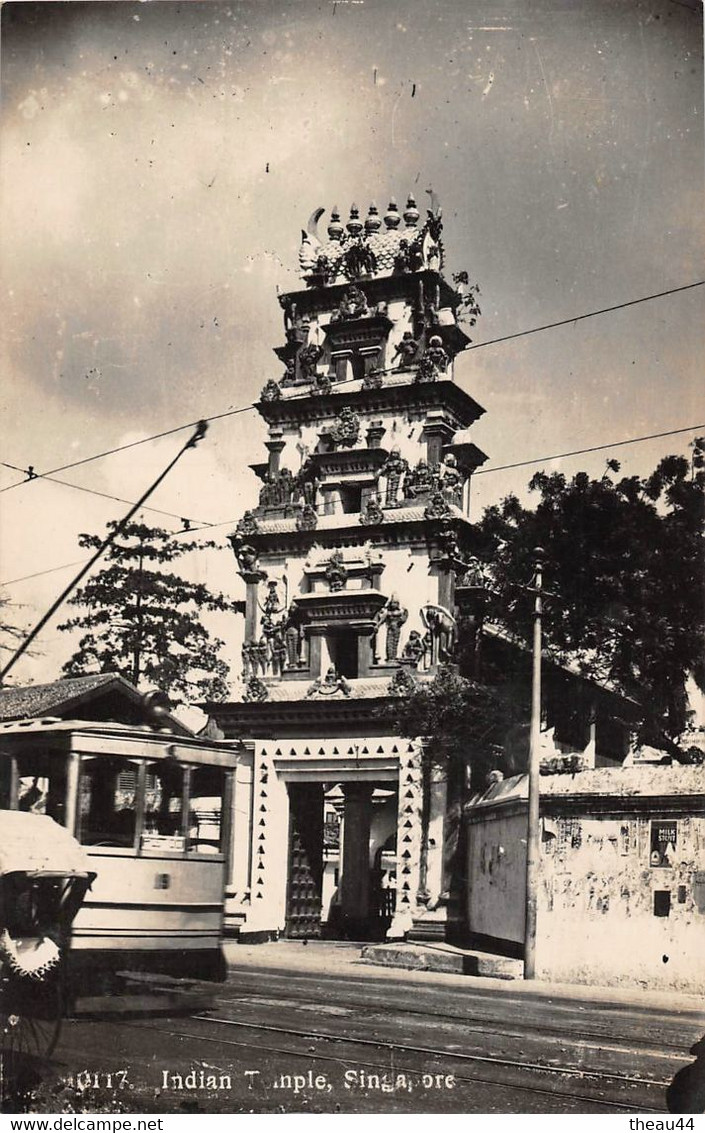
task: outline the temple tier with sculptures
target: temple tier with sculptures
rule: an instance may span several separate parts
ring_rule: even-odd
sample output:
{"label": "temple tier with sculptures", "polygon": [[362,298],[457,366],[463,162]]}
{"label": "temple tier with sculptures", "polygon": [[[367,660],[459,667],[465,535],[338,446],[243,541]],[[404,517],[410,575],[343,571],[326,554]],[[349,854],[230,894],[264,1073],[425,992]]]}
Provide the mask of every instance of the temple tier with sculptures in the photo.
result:
{"label": "temple tier with sculptures", "polygon": [[[465,582],[477,570],[469,509],[471,476],[486,458],[468,434],[484,409],[454,381],[455,358],[467,345],[479,308],[466,271],[445,279],[441,212],[432,194],[424,219],[411,195],[402,213],[393,199],[382,217],[373,202],[364,220],[353,204],[346,225],[333,207],[325,235],[319,231],[324,210],[316,209],[301,236],[301,289],[278,296],[283,313],[283,342],[273,350],[284,371],[267,377],[257,408],[266,427],[267,459],[251,466],[260,483],[257,504],[244,513],[230,539],[247,594],[240,699],[211,709],[226,733],[251,740],[253,751],[251,860],[232,881],[230,908],[244,935],[405,934],[438,903],[442,886],[440,857],[421,844],[420,745],[391,735],[379,709],[390,697],[405,695],[455,657],[461,608],[478,591]],[[337,790],[343,847],[333,872],[339,883],[330,891],[330,869],[317,832]],[[391,922],[381,925],[376,889],[381,861],[397,878],[396,908]]]}

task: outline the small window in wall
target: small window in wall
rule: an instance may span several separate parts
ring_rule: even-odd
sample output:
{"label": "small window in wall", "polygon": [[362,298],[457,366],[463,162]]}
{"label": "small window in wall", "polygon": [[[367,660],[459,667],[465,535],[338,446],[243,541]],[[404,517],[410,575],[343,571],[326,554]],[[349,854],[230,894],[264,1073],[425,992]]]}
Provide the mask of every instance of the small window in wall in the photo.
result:
{"label": "small window in wall", "polygon": [[222,813],[225,782],[225,772],[221,768],[206,766],[193,768],[191,772],[191,781],[187,845],[188,852],[207,855],[220,853],[223,826],[222,821]]}
{"label": "small window in wall", "polygon": [[652,820],[651,825],[651,836],[650,865],[655,868],[672,868],[675,863],[677,840],[677,821],[664,821]]}
{"label": "small window in wall", "polygon": [[362,489],[360,485],[341,485],[339,491],[343,513],[360,513],[362,506]]}
{"label": "small window in wall", "polygon": [[98,846],[133,847],[136,827],[136,802],[134,786],[125,786],[125,780],[121,778],[126,770],[125,760],[115,761],[104,758],[82,759],[80,772],[79,793],[79,837],[82,844]]}
{"label": "small window in wall", "polygon": [[171,760],[163,760],[147,765],[146,771],[144,825],[141,844],[143,849],[158,849],[163,851],[180,852],[185,846],[183,804],[184,782],[184,768]]}
{"label": "small window in wall", "polygon": [[656,890],[654,893],[653,915],[657,917],[667,917],[670,915],[671,901],[671,892],[666,890],[662,891]]}
{"label": "small window in wall", "polygon": [[332,634],[327,641],[330,657],[338,675],[350,679],[358,678],[358,636],[354,631]]}

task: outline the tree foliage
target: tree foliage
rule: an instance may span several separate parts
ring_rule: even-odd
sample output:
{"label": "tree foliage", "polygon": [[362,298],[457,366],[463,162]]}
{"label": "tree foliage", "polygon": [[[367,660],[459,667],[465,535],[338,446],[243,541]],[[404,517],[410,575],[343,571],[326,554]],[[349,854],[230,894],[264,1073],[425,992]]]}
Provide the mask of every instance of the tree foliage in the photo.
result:
{"label": "tree foliage", "polygon": [[598,480],[580,472],[568,480],[561,474],[536,473],[528,486],[541,497],[534,510],[527,509],[513,495],[486,511],[478,528],[494,585],[490,615],[522,640],[530,642],[534,596],[530,587],[537,546],[544,550],[544,641],[556,659],[577,661],[586,675],[609,682],[639,702],[643,710],[643,739],[677,738],[687,727],[685,685],[689,673],[703,686],[703,567],[702,544],[705,472],[682,457],[670,456],[662,460],[651,476],[615,479],[619,463],[610,460],[607,473]]}
{"label": "tree foliage", "polygon": [[10,611],[16,608],[14,603],[4,595],[0,593],[0,653],[14,652],[27,635],[27,631],[16,624],[13,616]]}
{"label": "tree foliage", "polygon": [[503,765],[503,745],[507,734],[520,717],[521,705],[502,688],[493,688],[463,677],[451,666],[442,666],[429,682],[420,683],[410,695],[393,701],[388,708],[393,724],[402,736],[424,739],[423,755],[429,766],[452,770],[470,770],[473,785],[484,785],[487,772]]}
{"label": "tree foliage", "polygon": [[[223,699],[227,694],[228,665],[218,656],[224,642],[211,636],[201,621],[201,613],[233,610],[234,604],[222,594],[212,592],[203,584],[190,581],[171,570],[172,564],[191,551],[215,545],[209,542],[176,540],[163,530],[137,522],[129,523],[105,553],[105,566],[78,590],[69,603],[83,611],[58,627],[63,631],[85,630],[63,671],[68,677],[100,672],[118,672],[136,684],[144,683],[161,689],[174,700]],[[79,535],[80,546],[93,549],[101,545],[104,537],[93,534]]]}

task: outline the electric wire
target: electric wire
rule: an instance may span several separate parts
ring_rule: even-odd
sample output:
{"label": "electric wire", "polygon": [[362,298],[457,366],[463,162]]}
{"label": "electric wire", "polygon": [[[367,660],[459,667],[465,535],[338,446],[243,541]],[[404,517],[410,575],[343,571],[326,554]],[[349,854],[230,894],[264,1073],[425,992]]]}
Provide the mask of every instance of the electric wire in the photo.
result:
{"label": "electric wire", "polygon": [[[48,473],[33,473],[30,479],[41,479],[116,502],[132,505],[133,501],[104,492],[96,489],[62,480]],[[192,519],[182,516],[177,513],[153,507],[149,505],[143,505],[143,509],[161,515],[184,522],[188,522],[189,526],[187,530],[192,529],[191,524],[201,524],[199,529],[213,525],[207,521]],[[1,460],[0,465],[18,471],[24,472],[25,470]]]}
{"label": "electric wire", "polygon": [[[705,279],[592,311],[482,342],[470,344],[466,349],[474,350],[577,322],[690,290],[705,285]],[[0,493],[12,490],[40,476],[48,476],[172,435],[185,429],[196,427],[199,421],[192,421],[140,439],[49,470],[41,474],[35,473],[23,480],[0,489]],[[209,423],[257,409],[257,402],[234,408],[201,419]],[[360,380],[355,377],[336,383],[337,387]],[[288,402],[310,395],[307,391],[287,399]],[[387,370],[379,372],[391,372]]]}
{"label": "electric wire", "polygon": [[[593,446],[586,448],[506,465],[477,470],[473,475],[487,474],[570,457],[655,439],[705,429],[705,424],[696,424],[690,426],[635,438],[629,438],[606,445]],[[87,560],[78,560],[5,581],[0,581],[0,586],[7,587],[60,571],[79,564]],[[233,518],[215,523],[205,523],[201,526],[194,526],[169,533],[170,537],[175,538],[184,534],[193,534],[206,529],[211,530],[237,523],[238,516]]]}

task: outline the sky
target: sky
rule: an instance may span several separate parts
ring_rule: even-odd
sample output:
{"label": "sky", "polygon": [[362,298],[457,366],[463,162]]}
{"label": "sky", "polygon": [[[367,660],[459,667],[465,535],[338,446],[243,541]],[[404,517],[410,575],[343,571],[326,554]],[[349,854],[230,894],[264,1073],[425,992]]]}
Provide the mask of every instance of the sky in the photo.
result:
{"label": "sky", "polygon": [[[530,475],[540,468],[600,475],[613,455],[627,474],[647,474],[666,452],[684,453],[699,430],[561,461],[544,457],[703,423],[702,368],[705,288],[700,287],[525,337],[484,346],[496,338],[704,280],[702,11],[696,0],[259,0],[251,2],[68,2],[4,4],[1,15],[0,222],[3,457],[6,463],[43,472],[250,402],[282,367],[271,350],[284,339],[276,292],[296,288],[300,233],[315,207],[379,204],[414,191],[422,208],[432,187],[443,209],[448,273],[464,269],[481,286],[481,313],[470,350],[456,361],[456,379],[486,410],[473,433],[490,460],[472,488],[474,515],[512,491],[524,496]],[[23,475],[0,465],[0,550],[0,593],[16,604],[13,621],[29,626],[41,615],[85,558],[76,537],[124,514],[127,505],[42,479],[18,485]],[[264,425],[254,411],[220,418],[197,449],[186,454],[149,503],[175,517],[144,511],[145,518],[179,530],[179,516],[211,525],[219,548],[190,557],[189,572],[236,599],[244,595],[225,536],[258,492],[248,463],[263,459]],[[173,456],[188,434],[178,433],[57,474],[67,482],[133,502]],[[56,631],[58,616],[15,670],[15,680],[51,680],[71,651],[70,638]],[[217,625],[236,669],[240,629],[230,619]],[[539,458],[532,466],[494,472],[491,468]]]}

